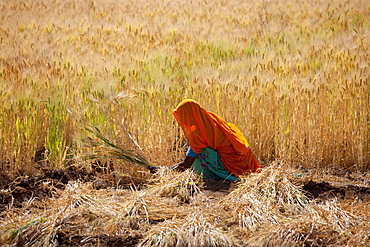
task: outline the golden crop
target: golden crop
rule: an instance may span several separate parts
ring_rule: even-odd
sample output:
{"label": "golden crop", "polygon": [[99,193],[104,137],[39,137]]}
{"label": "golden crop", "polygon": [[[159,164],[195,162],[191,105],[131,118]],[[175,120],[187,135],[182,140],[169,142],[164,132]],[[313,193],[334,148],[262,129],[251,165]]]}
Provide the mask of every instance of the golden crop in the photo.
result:
{"label": "golden crop", "polygon": [[115,139],[119,139],[122,118],[151,160],[170,165],[174,160],[173,150],[178,137],[171,111],[183,98],[192,98],[236,125],[244,132],[258,158],[265,161],[281,159],[305,166],[339,165],[365,167],[369,166],[369,6],[358,1],[344,2],[266,1],[249,2],[241,1],[134,1],[13,1],[1,4],[0,81],[1,102],[0,117],[1,144],[0,149],[3,164],[8,164],[13,169],[19,169],[23,164],[32,165],[31,161],[36,151],[46,149],[54,166],[61,166],[65,159],[80,150],[76,138],[80,132],[81,116],[90,123],[99,126]]}

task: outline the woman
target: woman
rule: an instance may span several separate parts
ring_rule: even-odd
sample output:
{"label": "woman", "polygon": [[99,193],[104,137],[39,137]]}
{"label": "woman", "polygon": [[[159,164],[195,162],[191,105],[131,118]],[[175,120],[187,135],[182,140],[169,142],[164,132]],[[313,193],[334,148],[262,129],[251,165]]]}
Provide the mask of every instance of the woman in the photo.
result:
{"label": "woman", "polygon": [[249,146],[247,141],[240,131],[235,125],[228,123],[220,117],[214,113],[209,112],[202,107],[194,100],[187,99],[181,102],[176,108],[173,113],[178,123],[184,132],[189,144],[189,148],[183,161],[173,166],[174,169],[189,168],[191,167],[205,179],[218,180],[228,180],[233,181],[237,180],[239,175],[248,174],[252,172],[259,172],[261,169]]}

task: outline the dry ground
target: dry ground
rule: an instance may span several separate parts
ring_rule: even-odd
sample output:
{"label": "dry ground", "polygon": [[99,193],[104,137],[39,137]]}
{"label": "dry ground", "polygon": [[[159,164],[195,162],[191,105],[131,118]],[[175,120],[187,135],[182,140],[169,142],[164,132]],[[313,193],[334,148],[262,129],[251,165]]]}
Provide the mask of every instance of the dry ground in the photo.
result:
{"label": "dry ground", "polygon": [[284,170],[282,164],[272,163],[262,173],[248,177],[240,183],[218,182],[202,182],[190,171],[179,173],[164,169],[155,175],[148,174],[149,181],[120,179],[116,176],[99,173],[93,169],[80,168],[76,165],[70,165],[66,170],[46,170],[32,177],[20,177],[12,181],[5,176],[1,177],[0,218],[1,244],[7,246],[197,246],[200,242],[205,246],[368,246],[370,240],[367,234],[369,229],[370,175],[364,172],[336,171],[302,171],[290,169]]}

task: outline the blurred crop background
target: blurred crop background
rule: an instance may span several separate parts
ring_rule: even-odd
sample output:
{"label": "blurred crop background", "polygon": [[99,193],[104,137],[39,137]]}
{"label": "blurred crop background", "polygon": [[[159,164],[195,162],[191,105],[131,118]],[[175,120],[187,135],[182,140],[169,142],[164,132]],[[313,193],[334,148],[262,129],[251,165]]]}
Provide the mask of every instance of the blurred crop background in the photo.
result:
{"label": "blurred crop background", "polygon": [[80,152],[79,136],[87,123],[97,126],[112,139],[119,142],[123,125],[132,134],[151,161],[157,165],[173,164],[179,155],[176,151],[181,137],[171,112],[182,99],[193,98],[207,109],[236,124],[246,136],[258,158],[262,161],[280,159],[306,167],[341,166],[369,168],[369,19],[369,4],[365,1],[335,2],[317,1],[312,2],[300,1],[115,1],[13,1],[1,4],[0,110],[1,152],[3,170],[7,166],[12,172],[31,166],[37,151],[45,151],[51,166],[61,167],[68,158]]}
{"label": "blurred crop background", "polygon": [[[8,205],[8,211],[0,216],[0,243],[46,246],[61,236],[60,230],[72,234],[75,229],[85,229],[86,234],[125,234],[125,228],[149,233],[143,237],[142,247],[192,240],[189,246],[198,246],[202,241],[208,245],[237,246],[239,241],[224,233],[229,225],[233,236],[249,240],[243,244],[272,246],[302,244],[320,246],[348,243],[354,246],[367,246],[369,228],[366,196],[355,201],[312,203],[290,182],[298,178],[286,177],[303,171],[309,174],[305,181],[322,171],[327,181],[338,181],[327,172],[345,170],[343,180],[360,171],[362,180],[351,179],[358,186],[369,186],[370,150],[370,51],[370,2],[361,0],[342,1],[264,0],[250,1],[204,0],[200,1],[134,0],[42,0],[0,1],[0,173],[12,177],[37,175],[44,170],[63,169],[75,163],[82,167],[99,166],[107,172],[146,180],[149,176],[136,166],[128,166],[126,161],[109,158],[103,150],[99,134],[112,144],[139,155],[155,166],[170,166],[182,159],[186,148],[186,141],[171,112],[183,99],[191,98],[240,128],[245,135],[255,155],[265,169],[263,173],[252,177],[218,204],[208,198],[193,198],[199,192],[197,178],[190,172],[175,175],[168,171],[159,174],[155,186],[142,192],[94,191],[87,184],[69,183],[61,195],[54,194],[40,206],[31,206],[37,201],[35,197],[23,202],[22,213]],[[10,189],[1,189],[0,194],[4,201],[9,199]],[[52,188],[49,182],[43,182],[38,189]],[[85,157],[98,157],[101,153],[101,159],[86,162]],[[164,224],[150,225],[158,219],[165,220]],[[208,239],[188,239],[195,234]],[[78,220],[82,225],[73,228]],[[37,210],[46,207],[43,213]]]}

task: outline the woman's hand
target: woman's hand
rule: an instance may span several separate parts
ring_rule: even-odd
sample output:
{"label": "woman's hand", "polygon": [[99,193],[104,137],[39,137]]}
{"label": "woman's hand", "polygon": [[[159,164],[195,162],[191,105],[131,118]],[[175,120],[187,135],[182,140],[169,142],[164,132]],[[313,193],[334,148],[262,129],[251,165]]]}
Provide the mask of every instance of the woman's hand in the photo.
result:
{"label": "woman's hand", "polygon": [[187,168],[184,167],[184,163],[183,162],[179,162],[181,163],[178,163],[172,166],[171,169],[174,170],[178,170],[183,171]]}
{"label": "woman's hand", "polygon": [[181,163],[178,163],[174,165],[170,168],[173,170],[179,169],[178,168],[180,164]]}
{"label": "woman's hand", "polygon": [[[184,161],[178,163],[172,166],[171,169],[174,170],[184,171],[188,168],[190,168],[193,163],[195,159],[195,157],[186,156],[184,160]],[[160,169],[160,167],[152,166],[148,166],[147,168],[149,169],[150,173],[154,174],[155,173]]]}
{"label": "woman's hand", "polygon": [[148,168],[151,174],[152,174],[156,173],[159,169],[161,167],[150,166],[146,167]]}
{"label": "woman's hand", "polygon": [[186,169],[191,167],[193,163],[196,158],[197,157],[194,157],[186,156],[184,160],[182,162],[178,163],[171,167],[173,169],[171,170],[176,170],[185,171]]}

